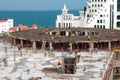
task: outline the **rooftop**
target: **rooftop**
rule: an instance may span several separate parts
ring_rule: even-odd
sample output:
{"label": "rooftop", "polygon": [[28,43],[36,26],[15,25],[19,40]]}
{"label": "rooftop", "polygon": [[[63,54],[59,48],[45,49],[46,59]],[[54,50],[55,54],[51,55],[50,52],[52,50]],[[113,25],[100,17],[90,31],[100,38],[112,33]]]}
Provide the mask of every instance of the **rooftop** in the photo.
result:
{"label": "rooftop", "polygon": [[7,19],[3,19],[1,20],[0,21],[1,22],[7,22]]}
{"label": "rooftop", "polygon": [[[60,28],[59,30],[57,29],[51,28],[47,28],[45,29],[36,29],[24,30],[10,33],[11,37],[17,38],[21,39],[28,40],[34,39],[36,41],[40,41],[44,40],[49,41],[53,40],[55,42],[61,42],[59,41],[66,42],[72,41],[79,42],[86,42],[91,41],[96,42],[100,41],[98,42],[113,40],[111,41],[115,41],[120,40],[120,30],[106,29],[102,29],[86,28]],[[63,36],[59,36],[53,35],[48,34],[51,32],[55,32],[57,33],[59,31],[66,31],[75,32],[73,31],[82,32],[88,32],[92,33],[88,36],[84,36],[86,35],[83,36],[79,35]],[[92,34],[93,31],[94,33],[94,35],[90,35]],[[54,37],[54,39],[51,38]]]}

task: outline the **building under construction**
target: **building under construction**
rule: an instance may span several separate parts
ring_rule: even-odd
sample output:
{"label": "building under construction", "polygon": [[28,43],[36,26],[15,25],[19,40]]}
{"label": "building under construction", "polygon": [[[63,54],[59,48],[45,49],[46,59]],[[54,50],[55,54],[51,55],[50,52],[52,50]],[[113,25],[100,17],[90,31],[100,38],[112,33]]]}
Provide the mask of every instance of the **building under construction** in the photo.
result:
{"label": "building under construction", "polygon": [[[82,59],[80,63],[79,62],[80,67],[84,67],[82,71],[86,71],[86,68],[96,68],[95,64],[94,64],[95,62],[98,63],[102,64],[101,62],[107,59],[108,64],[107,62],[106,65],[109,67],[105,67],[104,72],[101,71],[101,68],[97,68],[101,76],[103,80],[110,80],[114,79],[109,76],[113,75],[114,63],[113,53],[112,51],[117,48],[120,48],[120,30],[106,29],[102,29],[84,28],[60,28],[52,29],[47,28],[43,29],[35,29],[20,31],[13,32],[9,33],[9,41],[13,44],[17,46],[19,43],[23,49],[27,47],[27,49],[40,50],[58,51],[71,52],[69,53],[75,52],[79,52],[86,51],[91,53],[83,56],[80,57],[83,57],[79,59]],[[77,73],[76,68],[78,68],[76,64],[77,61],[76,56],[79,54],[77,54],[73,57],[63,57],[62,69],[62,73],[65,74],[75,74]],[[93,56],[97,54],[91,55],[89,55],[96,52],[100,50],[109,51],[109,53],[104,54],[104,56],[96,58],[93,60],[94,59]],[[90,64],[88,65],[82,66],[82,64],[81,62],[87,63],[89,62]],[[88,79],[91,76],[86,73]],[[108,58],[104,57],[108,54]],[[94,65],[91,64],[92,62]],[[102,52],[101,55],[103,55]],[[105,66],[105,64],[102,65]],[[116,70],[118,69],[116,68],[115,68]],[[85,74],[84,77],[86,77]],[[81,76],[83,76],[82,74]]]}

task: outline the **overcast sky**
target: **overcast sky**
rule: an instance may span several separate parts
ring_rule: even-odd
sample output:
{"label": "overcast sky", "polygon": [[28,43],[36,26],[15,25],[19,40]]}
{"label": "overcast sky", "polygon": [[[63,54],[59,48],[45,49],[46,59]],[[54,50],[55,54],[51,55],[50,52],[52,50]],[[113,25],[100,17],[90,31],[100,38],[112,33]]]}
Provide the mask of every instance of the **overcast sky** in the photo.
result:
{"label": "overcast sky", "polygon": [[63,6],[65,3],[68,8],[69,9],[83,9],[86,4],[86,1],[88,0],[0,0],[0,10],[59,10],[64,7]]}

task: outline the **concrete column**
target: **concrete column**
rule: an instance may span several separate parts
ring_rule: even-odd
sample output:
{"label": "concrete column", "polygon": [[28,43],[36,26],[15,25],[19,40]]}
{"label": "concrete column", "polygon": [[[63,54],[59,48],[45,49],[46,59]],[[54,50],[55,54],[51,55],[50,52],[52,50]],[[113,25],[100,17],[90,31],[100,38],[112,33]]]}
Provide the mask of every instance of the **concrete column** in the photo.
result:
{"label": "concrete column", "polygon": [[108,44],[109,51],[111,51],[111,41],[109,41]]}
{"label": "concrete column", "polygon": [[16,57],[15,48],[16,42],[14,37],[14,61],[16,61]]}
{"label": "concrete column", "polygon": [[78,32],[76,32],[76,36],[78,36]]}
{"label": "concrete column", "polygon": [[88,32],[86,30],[85,35],[86,36],[88,36]]}
{"label": "concrete column", "polygon": [[21,48],[23,48],[23,40],[21,38]]}
{"label": "concrete column", "polygon": [[14,37],[14,43],[13,41],[14,47],[16,45],[16,41]]}
{"label": "concrete column", "polygon": [[70,48],[70,52],[72,52],[72,43],[70,42],[69,44]]}
{"label": "concrete column", "polygon": [[52,46],[52,42],[50,42],[50,51],[52,51],[53,47]]}
{"label": "concrete column", "polygon": [[36,41],[33,41],[33,45],[32,43],[33,50],[36,50]]}
{"label": "concrete column", "polygon": [[52,32],[50,32],[50,35],[52,35]]}
{"label": "concrete column", "polygon": [[67,32],[66,30],[66,36],[70,35],[69,34],[68,30]]}
{"label": "concrete column", "polygon": [[46,41],[43,41],[42,44],[42,49],[44,50],[45,49]]}
{"label": "concrete column", "polygon": [[118,46],[120,49],[120,40],[119,42],[119,46]]}
{"label": "concrete column", "polygon": [[94,43],[92,42],[90,42],[89,46],[90,44],[90,51],[91,53],[94,49]]}

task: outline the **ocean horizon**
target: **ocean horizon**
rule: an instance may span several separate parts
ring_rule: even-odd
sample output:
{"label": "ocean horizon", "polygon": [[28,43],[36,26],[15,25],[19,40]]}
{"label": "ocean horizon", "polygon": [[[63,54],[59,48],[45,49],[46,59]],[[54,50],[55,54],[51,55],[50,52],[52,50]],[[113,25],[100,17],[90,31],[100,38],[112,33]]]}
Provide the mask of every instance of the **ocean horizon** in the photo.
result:
{"label": "ocean horizon", "polygon": [[[31,26],[34,24],[35,24],[39,27],[43,27],[42,28],[46,27],[50,27],[54,28],[55,27],[55,23],[57,18],[57,15],[59,15],[63,12],[60,10],[44,10],[46,11],[42,10],[44,11],[0,11],[0,19],[6,19],[11,18],[9,19],[14,19],[14,26],[16,26],[20,24],[22,24],[30,27]],[[81,10],[69,10],[69,13],[71,13],[75,15],[76,16],[80,15],[79,14],[79,11]]]}

